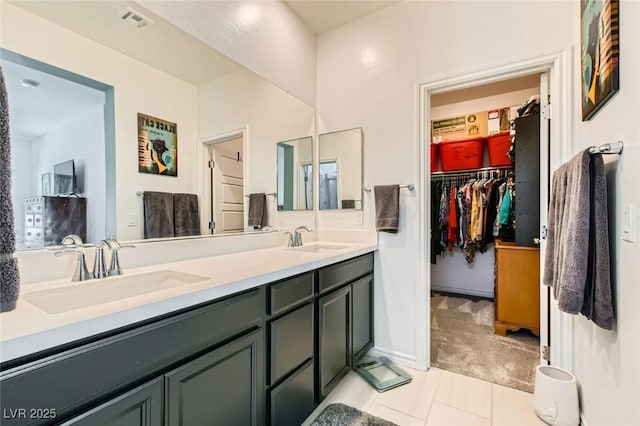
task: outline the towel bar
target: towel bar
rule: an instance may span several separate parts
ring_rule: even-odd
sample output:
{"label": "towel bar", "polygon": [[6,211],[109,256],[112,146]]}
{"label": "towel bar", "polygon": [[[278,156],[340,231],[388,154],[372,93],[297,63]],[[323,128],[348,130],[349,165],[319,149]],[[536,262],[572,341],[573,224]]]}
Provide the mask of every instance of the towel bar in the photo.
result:
{"label": "towel bar", "polygon": [[614,143],[608,143],[598,146],[594,146],[589,149],[589,153],[592,154],[600,153],[601,154],[621,154],[623,150],[623,141],[618,141]]}
{"label": "towel bar", "polygon": [[[277,194],[275,193],[266,193],[265,195],[268,197],[276,197]],[[251,196],[246,194],[244,196],[245,198],[249,198]]]}
{"label": "towel bar", "polygon": [[[412,190],[414,189],[414,185],[412,184],[407,184],[405,185],[399,185],[400,188],[406,188],[410,190]],[[366,186],[363,188],[365,192],[371,192],[372,190],[372,188],[368,186]]]}

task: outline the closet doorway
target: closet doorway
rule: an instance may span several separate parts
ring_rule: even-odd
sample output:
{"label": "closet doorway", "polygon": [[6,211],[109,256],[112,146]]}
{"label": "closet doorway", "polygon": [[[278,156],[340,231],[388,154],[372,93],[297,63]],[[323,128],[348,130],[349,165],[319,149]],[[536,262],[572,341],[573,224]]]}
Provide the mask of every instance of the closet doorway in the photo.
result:
{"label": "closet doorway", "polygon": [[[532,194],[515,182],[530,168],[528,179],[539,183],[539,153],[540,148],[539,123],[540,73],[431,96],[430,111],[432,133],[431,138],[436,149],[432,158],[441,160],[430,168],[431,218],[430,266],[431,289],[430,360],[432,366],[532,393],[535,367],[538,363],[540,342],[539,248],[530,237],[516,246],[516,233],[537,233],[540,221],[531,214],[538,213],[539,188]],[[512,130],[517,132],[517,148],[510,151]],[[530,199],[532,210],[527,216],[515,211],[527,206]],[[518,157],[517,167],[509,156],[517,152]],[[532,146],[526,152],[520,153],[526,141]],[[529,134],[525,135],[521,122],[527,122]]]}
{"label": "closet doorway", "polygon": [[[539,134],[539,178],[536,196],[539,200],[540,225],[546,223],[549,171],[562,157],[563,150],[556,141],[565,136],[565,117],[554,123],[547,118],[549,96],[558,100],[559,107],[566,103],[567,94],[560,90],[566,59],[566,51],[557,55],[464,76],[421,85],[421,145],[420,168],[423,178],[421,228],[422,246],[427,262],[421,269],[421,288],[424,292],[424,299],[418,301],[418,313],[424,317],[426,327],[418,332],[417,341],[418,347],[417,366],[436,366],[524,390],[533,390],[534,365],[547,361],[542,359],[543,348],[549,346],[550,337],[561,342],[567,339],[563,324],[555,323],[547,288],[540,285],[541,260],[544,252],[544,240],[537,250],[533,241],[517,253],[536,252],[534,258],[527,261],[529,266],[515,267],[514,271],[523,271],[533,265],[534,270],[515,277],[505,278],[498,285],[494,277],[503,276],[496,269],[495,243],[491,242],[476,247],[472,250],[445,247],[444,257],[435,255],[430,236],[438,221],[432,215],[433,191],[432,178],[447,182],[446,173],[432,172],[429,164],[432,120],[520,105],[533,95],[539,95],[542,114],[536,117]],[[534,275],[533,296],[539,312],[539,327],[529,324],[514,333],[520,327],[501,327],[496,314],[494,285],[505,287],[505,279],[511,287],[521,285],[524,278],[530,280]],[[461,174],[447,183],[461,189],[471,179],[478,181],[515,179],[517,172],[504,168],[484,169],[491,164],[486,157],[473,177]],[[512,257],[514,242],[498,243],[498,264],[520,262]],[[455,348],[455,341],[469,344],[465,349]],[[502,295],[503,304],[498,300],[498,311],[502,310],[506,296]],[[557,345],[557,353],[563,357],[561,345]],[[436,266],[428,263],[435,258]],[[488,334],[479,338],[481,331]]]}

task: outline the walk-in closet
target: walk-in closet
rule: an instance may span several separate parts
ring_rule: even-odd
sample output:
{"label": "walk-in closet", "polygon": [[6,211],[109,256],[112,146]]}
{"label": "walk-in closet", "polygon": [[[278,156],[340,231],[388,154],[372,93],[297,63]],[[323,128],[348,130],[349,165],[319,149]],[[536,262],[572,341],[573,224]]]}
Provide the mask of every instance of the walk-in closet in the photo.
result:
{"label": "walk-in closet", "polygon": [[529,392],[533,390],[534,370],[539,361],[540,309],[539,213],[540,209],[540,111],[541,75],[535,74],[480,86],[432,95],[430,101],[431,162],[430,167],[430,243],[431,321],[430,340],[431,366],[467,375]]}

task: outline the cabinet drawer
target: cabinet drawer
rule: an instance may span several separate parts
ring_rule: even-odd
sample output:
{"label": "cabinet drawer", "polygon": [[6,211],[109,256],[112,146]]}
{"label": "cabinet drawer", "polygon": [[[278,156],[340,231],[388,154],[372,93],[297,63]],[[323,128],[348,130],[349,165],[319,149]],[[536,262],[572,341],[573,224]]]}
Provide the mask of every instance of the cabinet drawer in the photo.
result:
{"label": "cabinet drawer", "polygon": [[373,254],[370,253],[365,255],[333,265],[323,268],[319,270],[319,292],[322,293],[350,282],[373,271]]}
{"label": "cabinet drawer", "polygon": [[297,426],[303,423],[308,416],[315,409],[314,394],[314,368],[313,360],[309,360],[308,363],[303,366],[290,377],[270,392],[271,422],[272,425],[283,426]]}
{"label": "cabinet drawer", "polygon": [[[158,374],[195,352],[208,348],[260,324],[263,319],[264,293],[261,288],[199,308],[51,356],[1,373],[0,378],[0,391],[2,395],[2,409],[19,408],[55,408],[58,418],[64,418],[69,414],[90,406],[110,395],[126,390],[136,380]],[[7,424],[33,424],[38,420],[25,419]]]}
{"label": "cabinet drawer", "polygon": [[269,324],[270,340],[270,383],[274,383],[283,376],[297,367],[307,360],[313,357],[314,339],[313,302],[302,307],[274,321]]}
{"label": "cabinet drawer", "polygon": [[312,297],[314,293],[313,285],[314,281],[314,273],[310,272],[269,286],[269,314],[274,315],[294,306],[303,301]]}

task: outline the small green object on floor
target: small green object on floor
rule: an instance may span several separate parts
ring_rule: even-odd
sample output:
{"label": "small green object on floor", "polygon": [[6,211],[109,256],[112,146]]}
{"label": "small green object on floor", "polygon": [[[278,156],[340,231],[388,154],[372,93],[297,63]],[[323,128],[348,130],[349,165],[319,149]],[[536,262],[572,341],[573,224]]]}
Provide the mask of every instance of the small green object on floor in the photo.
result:
{"label": "small green object on floor", "polygon": [[385,357],[378,358],[370,357],[366,357],[360,362],[353,369],[379,392],[383,392],[405,384],[412,381],[412,376]]}

